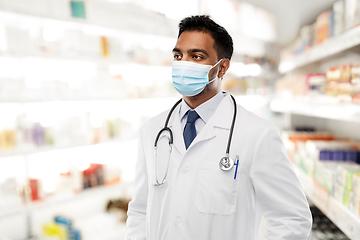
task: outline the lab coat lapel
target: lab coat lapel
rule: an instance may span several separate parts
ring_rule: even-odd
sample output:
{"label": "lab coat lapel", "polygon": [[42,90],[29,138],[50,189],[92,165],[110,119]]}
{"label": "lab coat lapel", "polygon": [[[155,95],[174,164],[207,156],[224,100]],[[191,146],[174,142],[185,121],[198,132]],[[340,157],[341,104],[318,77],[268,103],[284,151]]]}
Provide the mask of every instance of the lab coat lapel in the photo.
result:
{"label": "lab coat lapel", "polygon": [[[209,123],[212,119],[213,123],[212,123],[215,128],[216,127],[230,130],[233,117],[234,109],[234,104],[231,98],[230,94],[227,94],[221,102],[218,107],[213,116],[209,121]],[[236,117],[237,121],[238,120],[239,110]]]}
{"label": "lab coat lapel", "polygon": [[183,132],[181,128],[181,126],[179,114],[179,108],[180,104],[178,105],[174,111],[173,114],[172,120],[169,123],[169,127],[172,129],[173,133],[173,140],[174,138],[173,146],[174,146],[183,157],[186,151],[184,142],[183,137]]}
{"label": "lab coat lapel", "polygon": [[215,128],[217,127],[230,130],[233,114],[233,103],[229,94],[227,94],[221,102],[213,115],[204,127],[191,144],[188,149],[188,150],[193,146],[200,142],[208,140],[214,137],[216,137],[216,133]]}

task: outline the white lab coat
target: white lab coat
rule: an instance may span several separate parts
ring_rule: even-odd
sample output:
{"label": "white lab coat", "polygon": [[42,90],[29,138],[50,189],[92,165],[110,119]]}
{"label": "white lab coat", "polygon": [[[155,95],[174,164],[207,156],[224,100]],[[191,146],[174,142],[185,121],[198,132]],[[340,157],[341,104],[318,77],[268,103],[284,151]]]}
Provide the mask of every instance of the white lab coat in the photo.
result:
{"label": "white lab coat", "polygon": [[[233,113],[233,102],[228,94],[222,101],[212,117],[197,136],[186,151],[179,116],[179,106],[175,109],[169,122],[169,126],[172,130],[174,135],[174,143],[166,183],[160,187],[154,186],[155,180],[154,142],[157,134],[164,124],[168,111],[156,116],[143,126],[140,132],[139,146],[133,197],[129,205],[126,240],[248,240],[259,239],[260,232],[259,228],[262,215],[267,221],[267,240],[306,240],[310,231],[312,219],[307,201],[280,139],[277,128],[266,121],[249,112],[239,105],[230,151],[230,157],[234,159],[239,154],[239,165],[237,179],[234,180],[235,167],[229,171],[222,171],[219,167],[219,161],[225,154]],[[159,182],[166,168],[167,159],[159,155]],[[160,152],[160,145],[158,155],[165,154],[168,148],[165,144]],[[166,143],[166,137],[160,141]]]}

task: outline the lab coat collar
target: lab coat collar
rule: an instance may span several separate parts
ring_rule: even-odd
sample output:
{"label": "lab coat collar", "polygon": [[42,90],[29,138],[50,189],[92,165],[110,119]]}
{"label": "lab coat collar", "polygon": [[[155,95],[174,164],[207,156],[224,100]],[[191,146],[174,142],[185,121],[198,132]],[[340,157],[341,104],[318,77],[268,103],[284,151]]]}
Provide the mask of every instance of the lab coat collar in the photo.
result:
{"label": "lab coat collar", "polygon": [[[188,150],[197,143],[203,141],[210,139],[216,136],[215,127],[221,128],[225,129],[230,130],[231,125],[233,116],[233,103],[231,98],[229,94],[226,95],[221,102],[213,115],[205,126],[191,144],[188,149]],[[174,145],[180,153],[180,154],[184,156],[186,152],[181,126],[179,114],[175,114],[179,112],[179,106],[177,106],[173,113],[171,120],[169,122],[169,126],[172,130],[174,134]]]}
{"label": "lab coat collar", "polygon": [[213,127],[217,127],[230,130],[233,117],[234,109],[234,105],[232,100],[230,94],[226,93],[226,95],[221,102],[215,112],[212,118],[210,119],[209,124],[215,126]]}

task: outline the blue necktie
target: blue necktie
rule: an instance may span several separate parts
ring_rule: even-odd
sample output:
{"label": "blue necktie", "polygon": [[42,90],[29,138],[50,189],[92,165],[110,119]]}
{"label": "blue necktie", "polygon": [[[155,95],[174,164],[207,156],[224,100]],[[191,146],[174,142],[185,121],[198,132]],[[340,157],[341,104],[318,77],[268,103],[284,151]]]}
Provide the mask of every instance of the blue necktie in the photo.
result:
{"label": "blue necktie", "polygon": [[186,150],[188,148],[196,136],[195,122],[199,117],[199,116],[196,111],[190,111],[189,109],[188,113],[187,122],[184,129],[183,134]]}

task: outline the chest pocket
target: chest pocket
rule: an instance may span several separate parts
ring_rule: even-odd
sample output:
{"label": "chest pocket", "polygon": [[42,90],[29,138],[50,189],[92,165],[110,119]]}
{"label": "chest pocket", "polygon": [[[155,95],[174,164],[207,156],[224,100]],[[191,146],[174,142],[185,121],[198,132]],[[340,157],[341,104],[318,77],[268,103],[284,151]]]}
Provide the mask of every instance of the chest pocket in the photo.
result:
{"label": "chest pocket", "polygon": [[237,177],[238,178],[234,179],[234,175],[236,167],[235,165],[231,170],[227,171],[222,171],[219,166],[219,162],[216,161],[212,162],[203,162],[200,168],[198,182],[196,197],[196,206],[199,212],[207,214],[227,215],[231,215],[236,211],[238,188],[240,174],[239,173],[239,167],[238,170]]}

